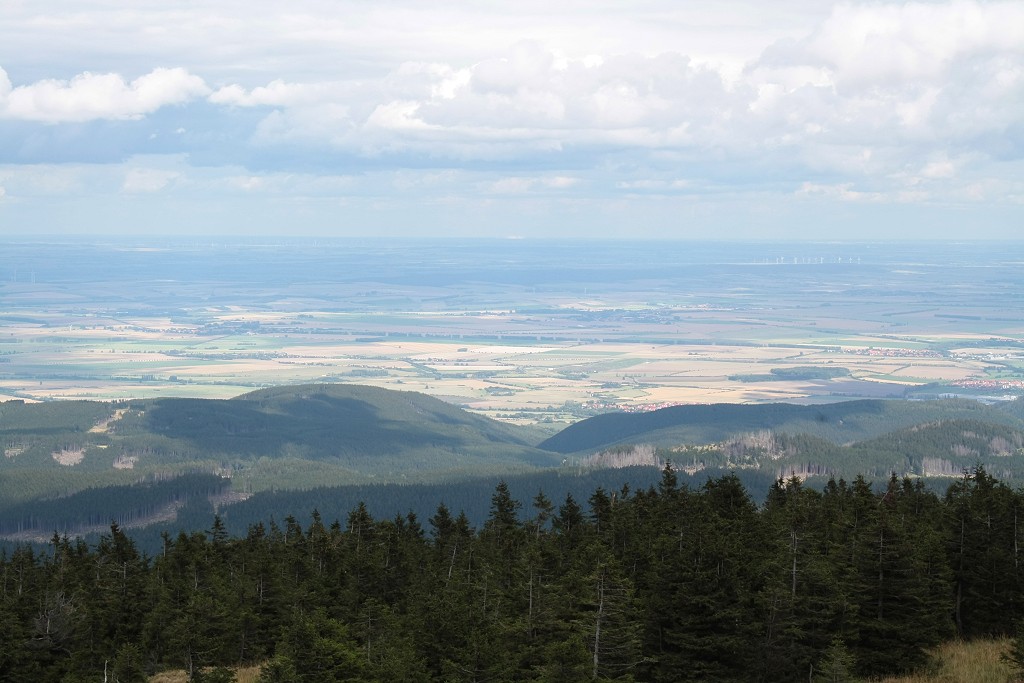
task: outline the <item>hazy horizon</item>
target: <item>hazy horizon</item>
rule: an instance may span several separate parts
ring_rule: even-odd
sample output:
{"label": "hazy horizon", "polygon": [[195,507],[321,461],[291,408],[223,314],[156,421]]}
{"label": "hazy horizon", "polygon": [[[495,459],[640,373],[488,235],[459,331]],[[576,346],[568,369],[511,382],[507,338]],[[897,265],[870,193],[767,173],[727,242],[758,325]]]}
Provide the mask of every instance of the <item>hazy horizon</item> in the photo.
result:
{"label": "hazy horizon", "polygon": [[146,246],[155,242],[202,244],[215,244],[219,242],[257,246],[266,244],[268,240],[275,244],[338,243],[386,243],[407,244],[437,242],[464,243],[506,243],[529,242],[577,244],[599,243],[648,244],[664,243],[722,245],[923,245],[987,245],[1024,243],[1024,235],[1007,237],[985,236],[968,238],[951,236],[927,237],[882,236],[858,239],[831,239],[800,236],[778,236],[751,238],[732,237],[656,236],[623,237],[618,235],[564,236],[559,234],[524,236],[435,234],[385,235],[363,233],[341,234],[291,234],[270,232],[250,234],[236,233],[207,233],[201,234],[117,232],[112,231],[87,234],[74,232],[41,234],[14,232],[0,234],[0,241],[14,243],[68,242],[94,245],[136,243]]}

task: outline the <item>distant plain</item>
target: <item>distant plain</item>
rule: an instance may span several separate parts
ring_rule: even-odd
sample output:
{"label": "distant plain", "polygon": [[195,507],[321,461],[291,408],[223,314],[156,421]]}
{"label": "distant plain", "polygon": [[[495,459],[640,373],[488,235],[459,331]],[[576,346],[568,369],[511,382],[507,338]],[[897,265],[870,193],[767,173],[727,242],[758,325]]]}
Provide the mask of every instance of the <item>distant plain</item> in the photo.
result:
{"label": "distant plain", "polygon": [[555,242],[517,240],[404,242],[282,240],[273,242],[140,240],[133,244],[77,241],[5,241],[0,252],[0,399],[113,399],[170,396],[225,398],[266,386],[316,382],[361,384],[424,392],[485,415],[519,423],[562,423],[611,409],[641,410],[669,404],[779,401],[809,403],[865,397],[929,397],[954,394],[996,400],[1024,392],[1024,243],[811,243]]}

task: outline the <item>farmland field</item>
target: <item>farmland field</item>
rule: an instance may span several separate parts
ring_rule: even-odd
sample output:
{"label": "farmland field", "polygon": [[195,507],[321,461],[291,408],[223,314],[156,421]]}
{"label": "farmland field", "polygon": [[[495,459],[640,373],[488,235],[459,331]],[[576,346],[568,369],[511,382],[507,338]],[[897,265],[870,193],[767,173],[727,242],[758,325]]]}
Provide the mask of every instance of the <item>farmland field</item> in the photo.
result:
{"label": "farmland field", "polygon": [[818,402],[860,397],[974,395],[994,400],[1024,391],[1024,247],[1018,244],[590,242],[488,241],[371,242],[190,243],[142,239],[129,247],[82,241],[4,241],[0,253],[0,397],[32,400],[169,396],[230,397],[262,386],[316,382],[345,382],[421,391],[491,416],[521,422],[566,421],[606,409],[643,409],[673,403],[793,401]]}

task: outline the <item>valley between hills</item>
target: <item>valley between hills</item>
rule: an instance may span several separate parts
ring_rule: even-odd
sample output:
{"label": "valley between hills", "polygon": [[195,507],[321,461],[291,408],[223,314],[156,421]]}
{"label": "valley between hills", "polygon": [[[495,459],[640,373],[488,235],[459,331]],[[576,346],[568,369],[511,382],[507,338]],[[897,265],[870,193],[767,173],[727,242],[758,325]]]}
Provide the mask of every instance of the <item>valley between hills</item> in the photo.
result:
{"label": "valley between hills", "polygon": [[818,405],[771,404],[674,406],[643,413],[605,413],[574,423],[554,434],[477,415],[425,394],[346,384],[317,384],[263,389],[231,399],[156,398],[114,402],[0,402],[0,535],[10,539],[44,541],[54,532],[79,536],[103,531],[112,520],[130,529],[174,527],[193,514],[207,520],[214,509],[238,532],[260,519],[308,514],[312,509],[341,516],[360,502],[369,502],[374,514],[389,516],[411,510],[427,515],[439,499],[481,521],[489,489],[503,479],[526,498],[543,489],[548,495],[584,494],[598,485],[613,489],[626,482],[641,488],[656,482],[666,464],[697,486],[709,478],[735,472],[757,498],[775,481],[795,476],[819,487],[831,478],[851,480],[858,475],[883,483],[892,475],[919,478],[939,489],[978,466],[1010,483],[1024,476],[1024,403],[1012,400],[990,406],[973,400],[857,400]]}

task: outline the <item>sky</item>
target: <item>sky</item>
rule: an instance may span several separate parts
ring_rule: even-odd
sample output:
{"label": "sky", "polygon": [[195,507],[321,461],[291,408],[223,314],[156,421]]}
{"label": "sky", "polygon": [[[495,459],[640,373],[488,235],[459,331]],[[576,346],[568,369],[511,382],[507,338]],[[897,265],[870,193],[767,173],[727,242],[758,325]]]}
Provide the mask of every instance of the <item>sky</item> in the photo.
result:
{"label": "sky", "polygon": [[1024,236],[1024,2],[829,2],[825,0],[444,1],[400,0],[133,0],[4,0],[0,5],[0,235],[170,235],[733,239],[1018,239]]}

